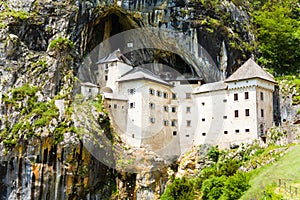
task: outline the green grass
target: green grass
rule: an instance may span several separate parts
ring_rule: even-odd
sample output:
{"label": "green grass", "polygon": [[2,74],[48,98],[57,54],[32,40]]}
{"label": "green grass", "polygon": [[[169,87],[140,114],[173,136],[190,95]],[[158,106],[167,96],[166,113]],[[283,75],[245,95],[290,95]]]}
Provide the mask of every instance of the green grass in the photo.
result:
{"label": "green grass", "polygon": [[247,200],[250,199],[263,199],[264,195],[263,194],[266,189],[272,187],[275,189],[279,179],[292,179],[286,183],[293,185],[296,183],[300,183],[300,145],[295,146],[291,146],[287,153],[277,161],[273,163],[252,171],[251,176],[250,182],[251,188],[245,193],[241,199]]}

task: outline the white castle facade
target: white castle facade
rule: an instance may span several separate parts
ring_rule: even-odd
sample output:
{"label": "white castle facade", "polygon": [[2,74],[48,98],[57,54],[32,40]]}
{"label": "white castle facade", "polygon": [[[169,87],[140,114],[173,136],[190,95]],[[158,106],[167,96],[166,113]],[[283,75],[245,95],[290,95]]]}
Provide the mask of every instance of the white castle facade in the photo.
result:
{"label": "white castle facade", "polygon": [[137,147],[145,147],[171,155],[177,155],[187,150],[192,145],[197,145],[206,143],[216,145],[225,148],[231,145],[263,138],[266,130],[273,124],[273,113],[272,102],[275,80],[251,59],[243,65],[225,81],[206,84],[202,85],[200,79],[189,82],[180,78],[164,80],[147,69],[131,66],[129,61],[117,50],[111,54],[97,62],[98,70],[98,81],[97,85],[84,83],[82,91],[95,92],[98,84],[110,115],[115,130],[127,144]]}

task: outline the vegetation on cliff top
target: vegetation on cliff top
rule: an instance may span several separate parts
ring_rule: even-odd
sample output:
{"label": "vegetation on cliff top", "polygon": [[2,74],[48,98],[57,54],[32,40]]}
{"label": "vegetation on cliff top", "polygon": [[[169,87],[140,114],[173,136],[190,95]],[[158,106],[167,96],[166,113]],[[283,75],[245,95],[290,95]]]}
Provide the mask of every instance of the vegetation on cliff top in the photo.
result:
{"label": "vegetation on cliff top", "polygon": [[258,60],[260,64],[271,69],[276,73],[283,74],[300,74],[300,51],[299,47],[300,41],[300,8],[299,1],[295,0],[266,0],[262,1],[252,0],[251,2],[254,9],[253,16],[254,14],[254,21],[257,27],[256,34],[258,41],[259,58]]}

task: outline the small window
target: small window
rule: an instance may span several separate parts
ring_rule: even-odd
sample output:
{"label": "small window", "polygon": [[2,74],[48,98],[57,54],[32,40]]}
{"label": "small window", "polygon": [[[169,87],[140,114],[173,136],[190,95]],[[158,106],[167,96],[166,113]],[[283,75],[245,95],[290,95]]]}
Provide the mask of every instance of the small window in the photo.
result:
{"label": "small window", "polygon": [[249,93],[247,92],[244,93],[245,99],[249,99]]}
{"label": "small window", "polygon": [[236,92],[234,95],[234,101],[238,101],[238,94]]}
{"label": "small window", "polygon": [[173,136],[176,136],[177,135],[177,131],[173,131],[172,135],[173,133]]}
{"label": "small window", "polygon": [[227,116],[223,116],[223,119],[227,119]]}
{"label": "small window", "polygon": [[186,107],[186,112],[189,113],[191,112],[191,107]]}
{"label": "small window", "polygon": [[118,106],[116,105],[118,104],[114,104],[114,109],[117,109]]}
{"label": "small window", "polygon": [[165,112],[168,112],[169,108],[168,110],[168,106],[163,106]]}
{"label": "small window", "polygon": [[135,103],[133,102],[129,104],[129,108],[135,108]]}
{"label": "small window", "polygon": [[149,105],[150,108],[153,109],[155,108],[155,104],[150,102]]}
{"label": "small window", "polygon": [[149,94],[154,95],[155,93],[154,89],[150,88],[149,90]]}
{"label": "small window", "polygon": [[172,120],[171,122],[171,126],[174,126],[172,127],[176,126],[177,122],[176,124],[176,120]]}
{"label": "small window", "polygon": [[249,109],[245,109],[245,116],[250,116],[250,112]]}
{"label": "small window", "polygon": [[202,118],[203,123],[205,120],[205,118]]}
{"label": "small window", "polygon": [[191,93],[186,93],[186,99],[191,99]]}
{"label": "small window", "polygon": [[131,94],[135,94],[136,91],[135,88],[131,88],[133,89],[128,89],[128,93]]}
{"label": "small window", "polygon": [[187,134],[186,137],[189,137],[191,135]]}
{"label": "small window", "polygon": [[122,109],[124,109],[124,106],[122,106]]}
{"label": "small window", "polygon": [[205,104],[205,102],[200,103],[202,104],[203,107]]}
{"label": "small window", "polygon": [[105,81],[109,80],[108,79],[108,76],[106,74],[105,76]]}
{"label": "small window", "polygon": [[261,109],[261,117],[264,117],[264,111],[265,110]]}
{"label": "small window", "polygon": [[172,112],[175,113],[176,111],[176,107],[172,107]]}
{"label": "small window", "polygon": [[245,129],[246,134],[247,133],[250,132],[250,129]]}
{"label": "small window", "polygon": [[168,120],[163,120],[163,122],[164,126],[168,126],[169,122]]}
{"label": "small window", "polygon": [[176,99],[177,98],[175,93],[172,93],[172,99]]}
{"label": "small window", "polygon": [[92,89],[90,87],[88,91],[90,94],[92,91]]}
{"label": "small window", "polygon": [[111,105],[109,105],[109,108],[111,108]]}
{"label": "small window", "polygon": [[228,131],[224,131],[224,134],[228,134]]}
{"label": "small window", "polygon": [[224,104],[226,101],[227,103],[227,99],[223,99]]}
{"label": "small window", "polygon": [[234,113],[235,118],[237,118],[239,116],[238,111],[239,110],[235,110]]}
{"label": "small window", "polygon": [[168,98],[168,93],[164,92],[163,95],[164,98]]}
{"label": "small window", "polygon": [[155,123],[155,118],[154,117],[150,117],[150,121],[151,123]]}
{"label": "small window", "polygon": [[107,70],[109,67],[108,63],[105,64],[105,69]]}
{"label": "small window", "polygon": [[191,126],[191,120],[187,120],[186,122],[186,126],[189,127]]}
{"label": "small window", "polygon": [[262,123],[260,126],[260,134],[263,135],[264,133],[264,125]]}
{"label": "small window", "polygon": [[160,97],[162,96],[162,92],[161,91],[157,91],[157,96]]}
{"label": "small window", "polygon": [[202,133],[202,136],[206,136],[206,133]]}
{"label": "small window", "polygon": [[134,136],[136,135],[132,134],[132,138],[136,137]]}
{"label": "small window", "polygon": [[235,133],[239,133],[239,129],[237,129],[236,128]]}
{"label": "small window", "polygon": [[264,101],[262,100],[264,100],[264,96],[263,92],[260,92],[260,100]]}

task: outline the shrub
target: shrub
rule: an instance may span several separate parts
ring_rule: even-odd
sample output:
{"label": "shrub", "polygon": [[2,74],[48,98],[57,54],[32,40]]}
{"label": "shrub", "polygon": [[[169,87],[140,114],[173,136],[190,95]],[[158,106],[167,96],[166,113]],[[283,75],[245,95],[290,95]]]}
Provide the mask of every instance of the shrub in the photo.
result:
{"label": "shrub", "polygon": [[161,200],[190,200],[194,199],[194,193],[193,184],[191,180],[187,180],[184,176],[182,179],[177,178],[173,180],[173,181],[166,189],[164,193],[161,197]]}
{"label": "shrub", "polygon": [[249,179],[248,175],[242,172],[237,172],[235,175],[228,178],[225,183],[224,186],[223,194],[221,198],[223,200],[239,199],[243,194],[250,186],[249,183]]}
{"label": "shrub", "polygon": [[225,176],[218,177],[214,176],[209,177],[211,178],[205,180],[202,185],[201,189],[202,193],[202,198],[205,200],[213,200],[217,199],[221,197],[223,193],[223,188],[227,179],[227,177]]}

